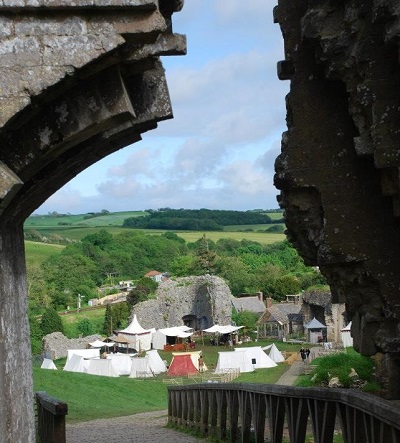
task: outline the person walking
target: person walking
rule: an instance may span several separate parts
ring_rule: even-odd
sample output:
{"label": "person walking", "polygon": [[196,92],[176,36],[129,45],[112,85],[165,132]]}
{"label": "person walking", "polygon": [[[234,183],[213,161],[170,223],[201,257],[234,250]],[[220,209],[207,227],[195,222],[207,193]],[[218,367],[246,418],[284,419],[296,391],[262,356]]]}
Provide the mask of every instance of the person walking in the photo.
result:
{"label": "person walking", "polygon": [[306,355],[306,350],[302,347],[301,346],[300,352],[301,358],[304,364],[306,364],[307,354]]}

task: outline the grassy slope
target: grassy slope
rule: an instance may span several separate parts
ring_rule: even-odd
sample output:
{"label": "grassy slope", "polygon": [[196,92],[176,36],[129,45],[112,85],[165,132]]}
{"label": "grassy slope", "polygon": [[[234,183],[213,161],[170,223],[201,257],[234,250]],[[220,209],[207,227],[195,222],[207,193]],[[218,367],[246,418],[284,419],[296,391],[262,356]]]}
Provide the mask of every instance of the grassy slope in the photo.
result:
{"label": "grassy slope", "polygon": [[60,245],[40,243],[36,242],[29,241],[25,241],[25,247],[26,261],[29,263],[41,263],[47,259],[51,255],[60,253],[65,246]]}

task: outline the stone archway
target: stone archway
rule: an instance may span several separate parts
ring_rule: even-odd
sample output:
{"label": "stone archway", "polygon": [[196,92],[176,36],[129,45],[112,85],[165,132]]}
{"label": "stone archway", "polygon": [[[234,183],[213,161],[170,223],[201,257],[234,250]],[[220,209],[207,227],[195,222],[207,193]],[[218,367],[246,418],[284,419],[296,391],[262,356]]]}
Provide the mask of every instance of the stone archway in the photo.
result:
{"label": "stone archway", "polygon": [[0,5],[0,252],[0,408],[0,434],[4,443],[19,442],[30,443],[35,441],[29,332],[27,316],[27,293],[23,233],[23,221],[53,193],[84,169],[109,154],[140,139],[141,133],[156,128],[158,121],[173,117],[169,96],[160,56],[186,54],[185,37],[172,32],[172,14],[182,8],[183,0],[57,0],[40,0],[25,3],[9,0]]}

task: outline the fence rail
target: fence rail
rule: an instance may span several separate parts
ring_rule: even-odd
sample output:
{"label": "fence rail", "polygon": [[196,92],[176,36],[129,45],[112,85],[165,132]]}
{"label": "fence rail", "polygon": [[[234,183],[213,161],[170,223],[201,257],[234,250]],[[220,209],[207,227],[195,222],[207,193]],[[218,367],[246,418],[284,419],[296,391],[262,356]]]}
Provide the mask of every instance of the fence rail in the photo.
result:
{"label": "fence rail", "polygon": [[306,388],[269,385],[229,383],[230,384],[212,384],[177,386],[168,386],[168,423],[179,428],[190,428],[206,436],[233,443],[254,441],[258,443],[281,443],[284,436],[289,442],[304,443],[311,433],[315,443],[332,443],[335,434],[341,434],[344,443],[400,443],[400,408],[393,403],[374,396],[353,390],[320,388]]}
{"label": "fence rail", "polygon": [[67,404],[49,396],[46,392],[35,392],[37,415],[37,439],[38,443],[66,443],[66,435],[65,418],[68,412]]}

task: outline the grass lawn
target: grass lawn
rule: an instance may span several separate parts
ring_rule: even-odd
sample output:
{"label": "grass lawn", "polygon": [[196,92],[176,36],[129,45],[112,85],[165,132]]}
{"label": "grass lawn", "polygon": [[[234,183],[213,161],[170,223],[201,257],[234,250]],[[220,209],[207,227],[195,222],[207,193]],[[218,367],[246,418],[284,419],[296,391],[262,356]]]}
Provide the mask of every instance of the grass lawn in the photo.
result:
{"label": "grass lawn", "polygon": [[[69,413],[67,418],[68,422],[73,423],[101,418],[109,418],[120,416],[130,415],[141,412],[167,409],[167,386],[163,381],[165,375],[142,380],[122,376],[117,378],[96,376],[86,374],[67,372],[62,371],[66,358],[55,361],[59,371],[54,371],[34,367],[34,391],[45,391],[50,395],[68,404]],[[290,366],[280,362],[276,368],[258,369],[251,373],[244,373],[234,382],[253,383],[267,383],[273,385]],[[227,350],[223,347],[203,345],[200,340],[196,340],[196,350],[202,350],[206,365],[213,368],[217,364],[218,352]],[[297,346],[280,343],[276,345],[281,350],[287,349],[293,351],[297,350]],[[170,363],[172,359],[172,354],[159,350],[160,357]],[[248,343],[249,346],[259,345],[264,346],[273,342],[261,341],[257,343]]]}
{"label": "grass lawn", "polygon": [[95,331],[100,331],[103,329],[105,314],[105,307],[100,308],[87,310],[82,310],[78,313],[73,313],[60,316],[63,324],[64,330],[65,335],[71,338],[77,337],[79,336],[79,332],[76,327],[79,322],[84,319],[88,319],[92,324]]}

